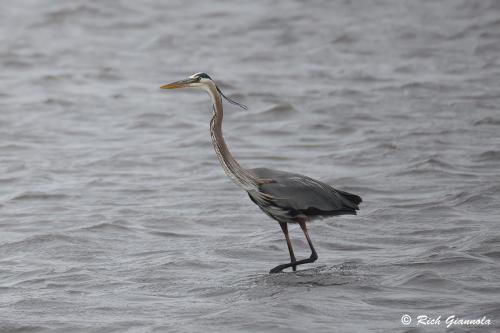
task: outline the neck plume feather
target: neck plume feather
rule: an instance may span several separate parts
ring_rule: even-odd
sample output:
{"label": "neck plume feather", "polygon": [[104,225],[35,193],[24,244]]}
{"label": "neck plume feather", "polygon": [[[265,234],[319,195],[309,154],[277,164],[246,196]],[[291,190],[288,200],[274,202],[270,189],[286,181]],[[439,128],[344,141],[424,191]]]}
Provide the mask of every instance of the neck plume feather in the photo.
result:
{"label": "neck plume feather", "polygon": [[257,179],[248,171],[242,168],[232,155],[227,146],[222,133],[222,127],[223,111],[222,100],[214,84],[207,87],[212,100],[214,113],[210,125],[210,132],[214,149],[221,165],[228,177],[239,186],[248,191],[256,190],[258,187]]}

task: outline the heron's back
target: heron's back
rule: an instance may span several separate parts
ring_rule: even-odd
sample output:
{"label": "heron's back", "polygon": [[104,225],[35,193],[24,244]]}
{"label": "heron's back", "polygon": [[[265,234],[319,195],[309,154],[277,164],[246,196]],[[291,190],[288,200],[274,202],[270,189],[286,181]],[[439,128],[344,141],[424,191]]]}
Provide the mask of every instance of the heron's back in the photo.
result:
{"label": "heron's back", "polygon": [[261,185],[259,188],[260,192],[268,196],[268,200],[262,200],[257,193],[249,192],[250,198],[269,215],[276,219],[286,216],[291,220],[304,215],[310,218],[349,214],[355,215],[359,204],[363,201],[359,196],[346,192],[338,190],[329,185],[309,177],[299,174],[265,168],[258,168],[249,170],[261,179],[271,179],[273,182]]}

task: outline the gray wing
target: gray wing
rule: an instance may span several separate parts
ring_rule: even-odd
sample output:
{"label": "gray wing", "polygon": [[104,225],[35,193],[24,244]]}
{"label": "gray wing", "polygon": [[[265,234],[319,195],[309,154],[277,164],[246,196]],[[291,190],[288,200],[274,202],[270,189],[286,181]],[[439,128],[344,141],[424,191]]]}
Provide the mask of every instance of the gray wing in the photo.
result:
{"label": "gray wing", "polygon": [[355,214],[358,209],[358,205],[362,200],[359,196],[335,189],[331,186],[309,177],[298,174],[265,168],[258,168],[249,170],[261,179],[271,179],[275,182],[260,185],[260,190],[265,193],[272,196],[274,204],[282,208],[286,209],[307,215],[316,215],[322,216],[348,214]]}

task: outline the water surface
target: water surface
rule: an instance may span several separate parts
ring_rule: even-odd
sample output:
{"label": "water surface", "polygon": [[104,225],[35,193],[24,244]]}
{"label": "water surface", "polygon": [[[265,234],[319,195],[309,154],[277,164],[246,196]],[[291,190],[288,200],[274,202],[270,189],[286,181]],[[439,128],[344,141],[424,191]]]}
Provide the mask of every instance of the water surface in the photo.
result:
{"label": "water surface", "polygon": [[[401,315],[484,317],[500,322],[499,170],[500,164],[500,7],[497,1],[331,1],[274,3],[256,0],[245,4],[226,1],[72,1],[26,0],[0,3],[0,332],[201,332],[417,332],[446,331],[445,327],[403,327]],[[225,176],[213,152],[208,131],[211,109],[206,93],[159,91],[158,86],[200,71],[208,72],[231,97],[250,106],[246,113],[226,104],[225,136],[235,156],[247,167],[268,167],[306,174],[363,197],[360,215],[336,217],[310,224],[310,232],[320,258],[297,273],[268,275],[269,269],[289,259],[280,227],[257,209]],[[290,228],[297,257],[309,256],[308,248],[298,227]],[[454,327],[451,332],[494,332],[498,327]]]}

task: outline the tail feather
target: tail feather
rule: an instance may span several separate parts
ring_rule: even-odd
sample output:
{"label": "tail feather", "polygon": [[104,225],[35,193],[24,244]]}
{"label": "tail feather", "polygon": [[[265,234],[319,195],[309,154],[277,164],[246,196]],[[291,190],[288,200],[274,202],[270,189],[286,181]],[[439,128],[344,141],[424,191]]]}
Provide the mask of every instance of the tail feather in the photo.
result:
{"label": "tail feather", "polygon": [[343,196],[343,197],[351,202],[356,205],[358,205],[362,202],[362,198],[360,196],[350,193],[338,190],[336,191]]}
{"label": "tail feather", "polygon": [[[330,211],[325,211],[312,207],[309,208],[305,210],[296,211],[307,216],[314,217],[325,217],[330,216],[347,215],[356,215],[356,209],[348,207],[343,207],[343,208]],[[297,213],[294,214],[297,215]]]}

